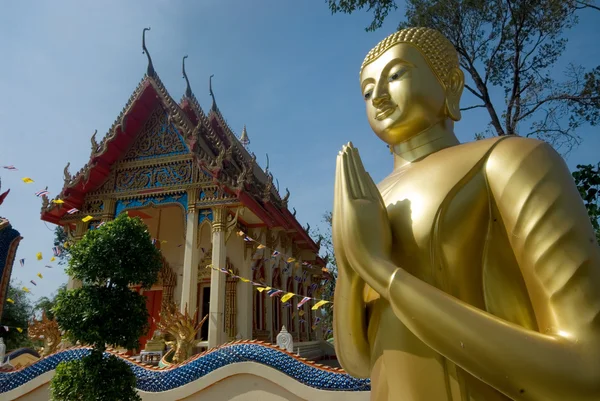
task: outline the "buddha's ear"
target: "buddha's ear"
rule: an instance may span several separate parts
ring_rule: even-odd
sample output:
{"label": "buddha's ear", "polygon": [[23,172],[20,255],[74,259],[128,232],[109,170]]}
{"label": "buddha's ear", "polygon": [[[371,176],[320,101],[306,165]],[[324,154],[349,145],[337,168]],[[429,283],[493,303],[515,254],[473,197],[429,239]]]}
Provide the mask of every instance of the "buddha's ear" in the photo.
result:
{"label": "buddha's ear", "polygon": [[460,104],[460,100],[464,87],[464,73],[458,68],[453,68],[448,74],[446,82],[448,86],[446,90],[446,106],[447,112],[450,118],[455,121],[459,121],[461,119]]}

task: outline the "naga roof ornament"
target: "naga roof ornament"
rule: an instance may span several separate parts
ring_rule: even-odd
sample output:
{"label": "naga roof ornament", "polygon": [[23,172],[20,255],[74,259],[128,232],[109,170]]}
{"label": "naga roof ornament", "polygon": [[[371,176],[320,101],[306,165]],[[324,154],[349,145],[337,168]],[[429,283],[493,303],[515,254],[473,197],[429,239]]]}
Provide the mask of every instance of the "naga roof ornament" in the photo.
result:
{"label": "naga roof ornament", "polygon": [[215,98],[214,93],[212,89],[212,79],[214,75],[215,74],[211,74],[209,78],[209,93],[212,99],[212,101],[211,110],[216,112],[218,109]]}
{"label": "naga roof ornament", "polygon": [[189,98],[191,98],[193,94],[192,93],[191,87],[190,84],[188,77],[186,73],[185,66],[185,59],[189,57],[186,54],[183,58],[182,63],[182,71],[183,77],[186,81],[186,87],[185,96]]}
{"label": "naga roof ornament", "polygon": [[142,42],[143,53],[147,56],[148,60],[147,75],[151,77],[155,77],[156,75],[155,69],[154,69],[151,57],[146,46],[145,37],[145,35],[146,31],[150,31],[152,29],[149,27],[143,29],[143,33]]}

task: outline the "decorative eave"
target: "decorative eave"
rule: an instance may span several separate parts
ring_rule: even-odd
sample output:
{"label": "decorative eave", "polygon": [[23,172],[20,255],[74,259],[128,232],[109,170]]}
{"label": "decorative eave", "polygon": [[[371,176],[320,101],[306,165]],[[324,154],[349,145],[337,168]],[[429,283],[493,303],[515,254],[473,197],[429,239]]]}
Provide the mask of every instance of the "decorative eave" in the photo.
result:
{"label": "decorative eave", "polygon": [[292,230],[296,233],[295,238],[300,243],[304,243],[308,248],[317,253],[319,249],[317,245],[287,208],[289,192],[282,199],[273,184],[273,176],[266,170],[261,169],[256,162],[256,155],[251,155],[231,129],[225,120],[216,103],[211,83],[210,91],[213,102],[209,114],[205,114],[191,90],[187,90],[180,103],[180,107],[192,121],[198,121],[197,127],[202,126],[206,128],[206,139],[213,147],[221,149],[217,158],[219,166],[224,170],[223,165],[229,162],[236,168],[229,174],[218,175],[219,181],[223,184],[250,208],[270,228],[280,226],[287,230]]}

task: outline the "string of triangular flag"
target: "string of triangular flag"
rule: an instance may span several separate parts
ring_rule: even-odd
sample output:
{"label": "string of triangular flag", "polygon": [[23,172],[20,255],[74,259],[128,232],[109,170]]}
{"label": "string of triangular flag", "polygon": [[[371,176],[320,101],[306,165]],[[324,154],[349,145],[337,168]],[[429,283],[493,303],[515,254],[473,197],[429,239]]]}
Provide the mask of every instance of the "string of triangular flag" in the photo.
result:
{"label": "string of triangular flag", "polygon": [[[34,194],[38,197],[47,196],[51,193],[48,190],[48,185],[43,189],[38,190]],[[36,182],[28,176],[24,176],[26,177],[21,178],[22,182],[26,184],[32,184]],[[19,171],[14,165],[4,165],[2,168],[11,171]],[[74,214],[80,211],[76,208],[70,208],[67,210],[67,214]],[[60,205],[64,204],[64,201],[61,199],[54,199],[50,202]],[[84,217],[83,216],[82,221],[87,222],[93,219],[93,216],[88,215]]]}
{"label": "string of triangular flag", "polygon": [[[212,265],[205,266],[207,267],[241,280],[243,282],[251,284],[260,292],[264,292],[272,298],[276,297],[280,297],[280,301],[284,304],[288,303],[294,297],[302,298],[297,302],[297,309],[299,309],[310,300],[318,301],[310,308],[313,310],[317,310],[324,305],[332,303],[332,301],[301,295],[275,288],[274,288],[263,283],[257,282],[235,274],[232,270],[228,270],[224,268],[217,268]],[[285,306],[290,306],[290,304]]]}
{"label": "string of triangular flag", "polygon": [[[300,267],[300,262],[297,261],[295,257],[286,254],[276,249],[271,252],[270,258],[264,259],[267,260],[274,258],[280,258],[284,260],[286,264],[286,267],[283,272],[286,273],[288,272],[291,264],[294,263],[296,267]],[[257,249],[259,250],[267,248],[266,246],[259,241],[253,238],[243,231],[239,230],[237,234],[242,237],[245,242],[253,242],[257,244]],[[294,275],[294,279],[298,282],[305,282],[307,278],[306,275],[306,271],[303,271],[303,277]],[[308,268],[312,267],[311,263],[307,261],[303,261],[302,265]],[[329,277],[322,280],[321,286],[325,285],[329,281]],[[329,270],[325,267],[321,267],[323,272],[329,274]],[[273,264],[273,269],[275,266]]]}
{"label": "string of triangular flag", "polygon": [[24,329],[20,327],[14,326],[4,325],[0,324],[0,328],[3,328],[5,332],[9,332],[11,328],[12,329],[16,329],[19,333],[22,333]]}

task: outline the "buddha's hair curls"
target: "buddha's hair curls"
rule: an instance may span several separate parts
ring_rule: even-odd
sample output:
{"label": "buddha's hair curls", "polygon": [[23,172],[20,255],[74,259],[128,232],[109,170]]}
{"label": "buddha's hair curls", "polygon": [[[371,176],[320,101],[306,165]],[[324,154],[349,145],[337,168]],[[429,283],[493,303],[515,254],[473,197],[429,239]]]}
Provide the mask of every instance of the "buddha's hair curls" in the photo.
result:
{"label": "buddha's hair curls", "polygon": [[361,67],[360,72],[370,63],[375,60],[386,51],[393,46],[402,43],[407,43],[412,45],[420,51],[444,87],[448,88],[448,73],[454,68],[459,68],[458,54],[454,47],[448,39],[438,31],[434,29],[421,27],[403,29],[392,34],[377,44],[366,56]]}

